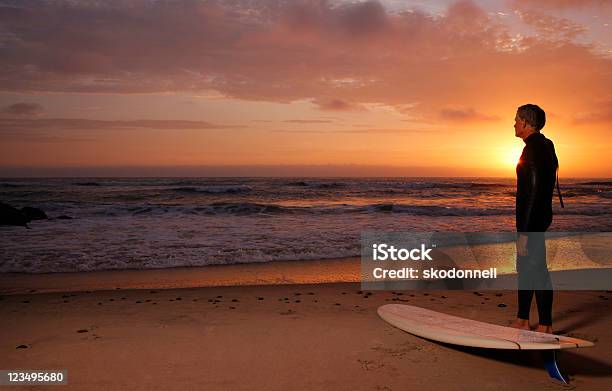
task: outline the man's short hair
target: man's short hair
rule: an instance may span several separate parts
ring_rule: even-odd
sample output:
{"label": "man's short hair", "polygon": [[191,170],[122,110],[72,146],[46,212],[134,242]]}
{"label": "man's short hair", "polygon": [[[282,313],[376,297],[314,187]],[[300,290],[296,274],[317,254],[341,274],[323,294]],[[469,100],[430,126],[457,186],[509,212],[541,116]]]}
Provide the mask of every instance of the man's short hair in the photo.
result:
{"label": "man's short hair", "polygon": [[525,104],[527,105],[520,106],[517,111],[518,116],[532,126],[536,131],[540,131],[545,125],[546,121],[546,116],[544,110],[538,106],[533,104]]}

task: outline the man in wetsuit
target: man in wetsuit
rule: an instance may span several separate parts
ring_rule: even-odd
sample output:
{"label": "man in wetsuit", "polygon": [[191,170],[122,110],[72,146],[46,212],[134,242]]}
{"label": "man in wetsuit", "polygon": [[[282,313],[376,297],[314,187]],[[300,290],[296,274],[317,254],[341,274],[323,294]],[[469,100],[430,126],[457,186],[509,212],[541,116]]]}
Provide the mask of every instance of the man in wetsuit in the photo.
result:
{"label": "man in wetsuit", "polygon": [[518,108],[514,125],[516,137],[521,137],[526,144],[516,169],[517,179],[516,206],[517,250],[518,292],[518,309],[517,318],[511,326],[529,330],[529,316],[532,299],[535,293],[538,310],[539,323],[535,331],[552,333],[552,312],[553,292],[546,261],[546,251],[544,233],[549,227],[552,221],[552,199],[558,162],[553,143],[539,132],[545,125],[545,113],[538,105],[528,104]]}

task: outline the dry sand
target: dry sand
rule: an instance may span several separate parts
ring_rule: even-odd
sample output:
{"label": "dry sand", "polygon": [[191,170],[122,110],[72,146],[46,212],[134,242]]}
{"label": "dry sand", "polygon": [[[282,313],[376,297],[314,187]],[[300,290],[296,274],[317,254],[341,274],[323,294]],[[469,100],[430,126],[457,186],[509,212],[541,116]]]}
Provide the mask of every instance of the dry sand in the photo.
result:
{"label": "dry sand", "polygon": [[[273,285],[171,289],[117,289],[101,291],[4,295],[0,301],[0,369],[68,369],[68,385],[51,389],[82,390],[317,390],[551,390],[568,388],[550,380],[540,364],[538,353],[529,352],[469,349],[439,344],[410,335],[383,322],[375,312],[381,304],[402,302],[465,317],[506,325],[515,314],[515,292],[484,292],[480,295],[464,291],[399,292],[373,292],[368,296],[356,282],[306,285]],[[612,390],[612,316],[609,305],[612,294],[604,292],[557,292],[555,299],[555,331],[597,342],[594,348],[561,352],[559,360],[562,368],[571,376],[572,386],[580,390]],[[15,390],[46,388],[41,386],[20,387]]]}

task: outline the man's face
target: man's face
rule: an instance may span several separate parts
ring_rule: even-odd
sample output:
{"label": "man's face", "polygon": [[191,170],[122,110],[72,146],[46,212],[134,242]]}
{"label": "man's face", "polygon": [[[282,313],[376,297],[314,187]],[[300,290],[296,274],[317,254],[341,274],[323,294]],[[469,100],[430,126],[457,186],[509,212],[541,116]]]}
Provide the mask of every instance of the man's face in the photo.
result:
{"label": "man's face", "polygon": [[526,132],[526,129],[525,129],[527,125],[525,120],[521,119],[517,113],[515,117],[515,125],[514,123],[515,135],[516,137],[523,138],[523,136]]}

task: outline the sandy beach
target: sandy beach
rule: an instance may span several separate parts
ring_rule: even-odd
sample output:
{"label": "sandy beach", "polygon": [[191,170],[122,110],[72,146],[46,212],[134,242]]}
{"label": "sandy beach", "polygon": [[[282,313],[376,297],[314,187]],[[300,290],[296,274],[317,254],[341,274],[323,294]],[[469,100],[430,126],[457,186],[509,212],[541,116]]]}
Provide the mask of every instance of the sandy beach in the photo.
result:
{"label": "sandy beach", "polygon": [[[448,313],[507,326],[515,312],[515,294],[509,291],[476,293],[460,291],[400,292],[362,292],[358,283],[330,283],[324,284],[237,286],[172,289],[119,289],[62,293],[3,294],[0,307],[3,331],[0,346],[0,369],[67,369],[69,390],[200,390],[233,389],[301,390],[324,389],[360,390],[449,389],[466,390],[567,389],[547,377],[537,354],[518,351],[496,351],[461,348],[435,343],[410,335],[383,322],[376,314],[376,307],[390,302],[411,304]],[[595,341],[595,348],[561,352],[559,364],[570,376],[572,387],[582,390],[609,390],[612,380],[612,319],[609,305],[610,292],[556,292],[554,313],[556,332]]]}

